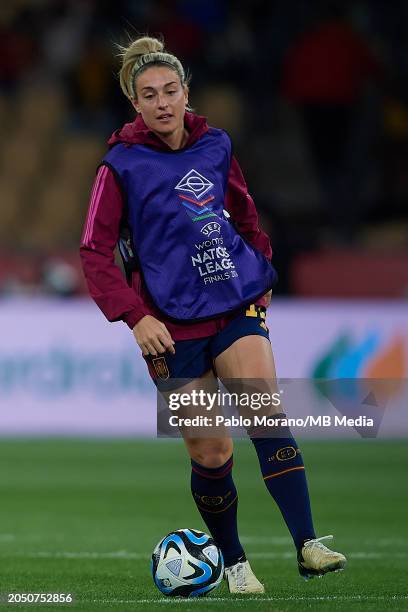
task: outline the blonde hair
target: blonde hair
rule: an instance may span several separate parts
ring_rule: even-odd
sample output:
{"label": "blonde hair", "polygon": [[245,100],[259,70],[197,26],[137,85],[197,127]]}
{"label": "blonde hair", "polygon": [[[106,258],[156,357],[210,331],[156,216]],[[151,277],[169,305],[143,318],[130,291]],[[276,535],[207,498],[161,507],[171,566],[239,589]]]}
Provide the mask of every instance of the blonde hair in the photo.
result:
{"label": "blonde hair", "polygon": [[125,96],[130,100],[136,99],[136,92],[135,81],[137,76],[149,67],[155,64],[166,65],[178,74],[182,86],[188,86],[190,80],[190,76],[186,75],[183,67],[179,59],[165,50],[163,42],[156,38],[147,36],[143,36],[131,42],[127,47],[120,46],[120,56],[122,59],[122,65],[119,73],[120,85]]}

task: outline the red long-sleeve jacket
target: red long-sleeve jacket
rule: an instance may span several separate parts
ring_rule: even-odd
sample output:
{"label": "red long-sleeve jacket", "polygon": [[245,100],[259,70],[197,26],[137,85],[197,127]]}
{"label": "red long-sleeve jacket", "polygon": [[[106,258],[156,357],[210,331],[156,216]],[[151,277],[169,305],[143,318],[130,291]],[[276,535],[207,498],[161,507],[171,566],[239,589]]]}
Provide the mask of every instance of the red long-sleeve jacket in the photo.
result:
{"label": "red long-sleeve jacket", "polygon": [[[149,313],[164,323],[174,340],[181,340],[199,338],[212,335],[223,329],[233,315],[196,323],[177,323],[168,319],[153,304],[139,270],[132,272],[131,286],[128,285],[119,266],[115,262],[115,249],[119,236],[120,225],[123,213],[123,197],[115,176],[107,166],[102,165],[99,169],[92,189],[88,212],[81,241],[80,252],[83,270],[91,296],[109,321],[123,320],[132,329],[141,318]],[[254,203],[248,192],[241,170],[233,156],[229,172],[227,191],[224,206],[231,216],[241,234],[270,260],[272,252],[268,236],[258,227],[258,217]],[[165,150],[169,147],[149,129],[139,114],[135,121],[126,125],[120,130],[116,131],[108,141],[109,146],[121,141],[130,146],[134,144],[143,144]],[[186,112],[185,117],[185,127],[190,134],[185,147],[189,147],[209,129],[204,117]],[[256,303],[264,304],[263,297]]]}

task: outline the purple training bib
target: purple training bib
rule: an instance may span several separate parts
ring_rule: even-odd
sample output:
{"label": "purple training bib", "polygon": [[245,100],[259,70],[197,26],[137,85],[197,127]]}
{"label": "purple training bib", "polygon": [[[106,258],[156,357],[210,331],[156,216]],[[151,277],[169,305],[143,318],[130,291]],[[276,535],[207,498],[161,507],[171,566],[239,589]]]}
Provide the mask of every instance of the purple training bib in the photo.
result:
{"label": "purple training bib", "polygon": [[276,272],[264,255],[242,238],[230,221],[224,203],[231,160],[231,143],[228,135],[222,130],[212,128],[189,148],[169,152],[142,145],[127,146],[120,143],[111,149],[102,162],[112,168],[119,179],[127,199],[128,222],[133,243],[147,288],[156,306],[167,316],[179,321],[196,321],[228,313],[256,300],[272,287],[276,279]]}

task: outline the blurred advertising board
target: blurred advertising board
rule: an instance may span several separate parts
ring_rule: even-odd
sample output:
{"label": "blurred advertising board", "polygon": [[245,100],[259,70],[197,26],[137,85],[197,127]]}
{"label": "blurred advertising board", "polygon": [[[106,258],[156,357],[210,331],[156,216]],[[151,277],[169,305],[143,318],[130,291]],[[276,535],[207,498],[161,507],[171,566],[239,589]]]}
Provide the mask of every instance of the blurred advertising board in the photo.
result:
{"label": "blurred advertising board", "polygon": [[[0,436],[25,435],[156,436],[156,390],[149,377],[143,358],[130,330],[122,323],[109,324],[92,302],[86,299],[1,299],[0,304]],[[408,366],[408,306],[407,302],[387,301],[381,302],[365,301],[353,302],[274,299],[268,313],[267,321],[274,351],[278,377],[286,388],[291,381],[302,381],[291,387],[297,407],[287,406],[288,415],[293,410],[300,415],[323,415],[329,410],[353,415],[355,405],[375,406],[381,410],[381,423],[376,430],[375,436],[408,436],[408,409],[407,392]],[[343,434],[332,427],[305,432],[305,435],[330,437]],[[353,383],[353,379],[372,379],[378,386],[373,389]],[[383,379],[394,380],[387,392],[376,393]],[[346,379],[347,383],[332,385],[328,394],[323,381],[333,381]]]}

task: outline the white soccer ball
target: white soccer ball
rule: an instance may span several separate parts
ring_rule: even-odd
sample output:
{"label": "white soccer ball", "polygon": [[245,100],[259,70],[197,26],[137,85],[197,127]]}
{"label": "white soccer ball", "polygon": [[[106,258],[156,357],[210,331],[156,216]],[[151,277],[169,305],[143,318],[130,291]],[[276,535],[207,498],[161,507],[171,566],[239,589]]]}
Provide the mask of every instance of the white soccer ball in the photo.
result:
{"label": "white soccer ball", "polygon": [[222,581],[224,570],[224,565],[222,553],[210,536],[202,532],[192,529],[182,529],[171,532],[160,541],[155,548],[152,555],[151,568],[153,579],[158,589],[166,596],[192,597],[203,596],[216,588]]}

